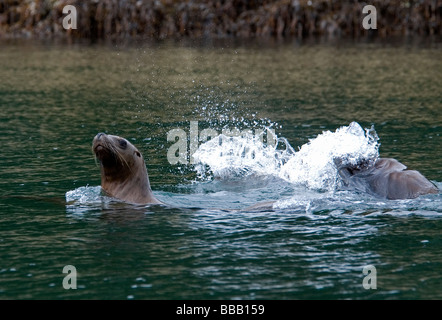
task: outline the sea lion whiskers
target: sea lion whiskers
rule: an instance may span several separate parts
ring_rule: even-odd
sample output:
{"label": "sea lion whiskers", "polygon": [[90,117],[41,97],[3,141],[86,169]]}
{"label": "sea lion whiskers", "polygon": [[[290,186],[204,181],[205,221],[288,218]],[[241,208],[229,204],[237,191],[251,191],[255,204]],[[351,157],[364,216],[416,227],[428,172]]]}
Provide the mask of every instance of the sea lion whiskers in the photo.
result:
{"label": "sea lion whiskers", "polygon": [[113,152],[114,156],[116,155],[118,159],[123,165],[125,167],[132,173],[133,173],[131,166],[129,164],[120,152],[115,146],[111,145],[110,146],[110,147]]}
{"label": "sea lion whiskers", "polygon": [[132,174],[132,169],[130,165],[121,153],[117,148],[110,140],[106,139],[101,139],[99,143],[99,145],[95,146],[95,148],[93,151],[95,155],[95,162],[97,159],[96,148],[101,147],[104,149],[108,150],[112,157],[124,167],[128,169]]}

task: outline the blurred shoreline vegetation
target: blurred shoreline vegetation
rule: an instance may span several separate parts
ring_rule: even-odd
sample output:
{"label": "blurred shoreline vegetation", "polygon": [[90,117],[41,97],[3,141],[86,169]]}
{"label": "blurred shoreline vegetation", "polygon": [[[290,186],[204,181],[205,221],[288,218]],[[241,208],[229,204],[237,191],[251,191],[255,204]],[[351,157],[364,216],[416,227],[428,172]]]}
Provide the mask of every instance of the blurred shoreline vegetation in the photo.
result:
{"label": "blurred shoreline vegetation", "polygon": [[[356,38],[370,36],[388,37],[401,36],[426,36],[431,35],[442,36],[442,0],[372,0],[367,1],[349,0],[345,1],[331,0],[209,0],[178,1],[174,0],[23,0],[0,0],[0,38],[60,38],[115,39],[138,38],[142,39],[191,38],[304,38],[316,36]],[[365,30],[362,26],[362,21],[367,14],[362,14],[362,8],[368,4],[375,6],[377,13],[377,30]],[[67,15],[62,12],[65,5],[74,5],[77,11],[77,29],[65,30],[62,25],[63,18]]]}

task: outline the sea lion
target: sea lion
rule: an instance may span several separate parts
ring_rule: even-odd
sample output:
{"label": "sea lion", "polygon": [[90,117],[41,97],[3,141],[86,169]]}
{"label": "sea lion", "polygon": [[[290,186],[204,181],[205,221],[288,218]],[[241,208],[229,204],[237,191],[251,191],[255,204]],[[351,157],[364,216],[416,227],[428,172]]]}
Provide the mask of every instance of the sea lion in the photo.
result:
{"label": "sea lion", "polygon": [[152,192],[145,162],[142,155],[136,147],[127,140],[121,137],[102,133],[98,133],[94,138],[92,148],[97,159],[99,160],[101,169],[101,188],[107,195],[129,203],[138,204],[163,204],[155,198]]}
{"label": "sea lion", "polygon": [[343,165],[338,161],[334,160],[345,186],[364,192],[384,198],[392,200],[397,199],[410,199],[415,198],[421,195],[433,193],[438,193],[438,188],[428,180],[419,172],[415,170],[405,170],[408,168],[396,159],[388,158],[379,158],[373,163],[363,163],[355,166],[349,165]]}

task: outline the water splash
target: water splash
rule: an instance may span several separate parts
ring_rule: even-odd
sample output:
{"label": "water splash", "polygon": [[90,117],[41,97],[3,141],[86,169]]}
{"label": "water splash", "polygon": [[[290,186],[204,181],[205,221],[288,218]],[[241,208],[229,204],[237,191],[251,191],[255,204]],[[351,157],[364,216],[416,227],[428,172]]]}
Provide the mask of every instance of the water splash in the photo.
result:
{"label": "water splash", "polygon": [[80,187],[76,189],[66,192],[65,196],[67,204],[74,204],[72,203],[79,204],[101,203],[101,186],[97,186],[93,187],[85,186],[87,187]]}
{"label": "water splash", "polygon": [[342,164],[351,164],[355,165],[366,162],[373,163],[379,156],[379,139],[373,127],[365,130],[356,122],[352,122],[349,126],[343,126],[334,132],[326,131],[302,146],[299,151],[295,151],[285,138],[278,138],[275,146],[266,145],[254,136],[229,137],[221,135],[201,145],[193,157],[197,163],[196,170],[200,176],[206,176],[208,172],[203,170],[207,166],[214,178],[224,180],[242,178],[252,175],[267,176],[274,176],[297,185],[303,185],[312,189],[318,189],[331,191],[336,189],[341,184],[336,163],[337,159]]}
{"label": "water splash", "polygon": [[340,180],[335,162],[338,160],[342,166],[350,164],[355,165],[362,163],[374,163],[379,155],[379,150],[378,137],[373,127],[364,131],[358,123],[353,122],[348,126],[344,126],[338,129],[334,132],[326,131],[302,146],[286,164],[281,168],[280,177],[292,183],[305,185],[309,188],[317,189],[334,190],[339,186]]}
{"label": "water splash", "polygon": [[[273,145],[263,143],[259,137],[255,135],[247,134],[240,136],[229,136],[222,134],[201,145],[193,156],[196,163],[195,168],[200,178],[207,178],[211,174],[214,178],[222,180],[243,178],[254,175],[265,176],[278,176],[281,166],[289,160],[294,151],[287,141],[283,138],[277,139],[277,143]],[[281,150],[280,147],[285,143],[285,149]],[[205,170],[208,167],[210,171]]]}

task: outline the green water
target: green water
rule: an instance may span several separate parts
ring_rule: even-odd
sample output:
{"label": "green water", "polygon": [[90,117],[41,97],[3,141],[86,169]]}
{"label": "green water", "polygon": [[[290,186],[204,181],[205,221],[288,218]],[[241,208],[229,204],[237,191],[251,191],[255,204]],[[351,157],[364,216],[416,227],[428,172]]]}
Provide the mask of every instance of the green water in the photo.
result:
{"label": "green water", "polygon": [[[278,136],[287,138],[293,147],[299,147],[325,130],[332,130],[355,121],[366,127],[374,126],[380,138],[382,157],[393,157],[422,173],[441,188],[442,178],[441,152],[442,148],[442,48],[440,43],[335,43],[317,44],[215,43],[106,44],[66,44],[24,42],[0,42],[0,299],[442,299],[442,194],[425,196],[415,200],[389,201],[338,193],[330,197],[314,190],[317,201],[289,209],[259,212],[230,210],[244,208],[259,201],[293,196],[297,189],[278,181],[258,180],[243,182],[199,181],[191,165],[171,165],[166,156],[172,142],[167,141],[167,132],[179,127],[189,133],[190,121],[198,121],[200,129],[245,128],[272,125]],[[100,183],[100,173],[91,151],[92,138],[99,132],[121,135],[132,141],[144,155],[155,194],[160,199],[177,207],[136,207],[92,196],[90,202],[66,203],[66,193],[84,187],[95,192]],[[63,289],[63,268],[66,264],[75,266],[77,273],[77,289]],[[362,267],[375,265],[377,273],[377,289],[364,289]]]}

